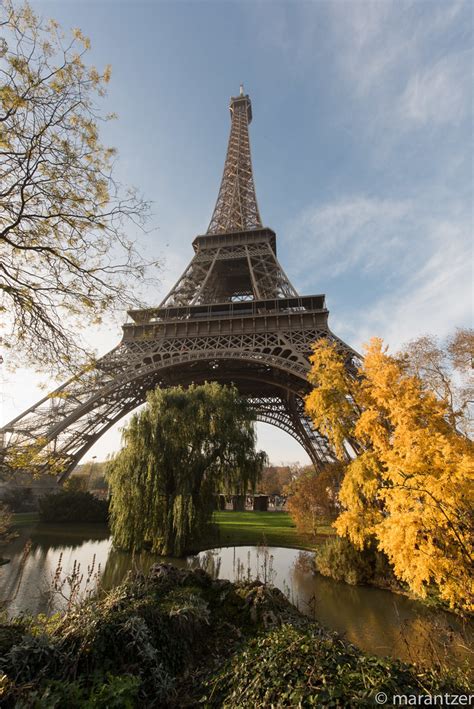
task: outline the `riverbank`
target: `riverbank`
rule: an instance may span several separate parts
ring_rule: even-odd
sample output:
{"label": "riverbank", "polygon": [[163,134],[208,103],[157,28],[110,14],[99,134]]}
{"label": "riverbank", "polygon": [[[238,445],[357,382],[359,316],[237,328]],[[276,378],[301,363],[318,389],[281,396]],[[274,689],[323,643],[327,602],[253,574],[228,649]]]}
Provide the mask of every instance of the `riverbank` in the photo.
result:
{"label": "riverbank", "polygon": [[474,626],[467,626],[449,614],[428,609],[425,605],[401,595],[396,595],[367,586],[351,586],[313,572],[313,553],[285,547],[229,546],[208,550],[180,559],[165,559],[145,551],[138,554],[113,549],[107,526],[98,524],[55,524],[37,523],[17,529],[17,535],[4,549],[11,562],[0,569],[0,599],[9,616],[25,613],[52,613],[65,610],[65,600],[59,596],[50,597],[53,572],[61,565],[64,576],[73,574],[75,564],[80,564],[82,592],[88,577],[88,568],[94,569],[88,591],[93,590],[100,579],[100,587],[109,592],[122,583],[130,569],[139,569],[145,574],[153,564],[167,562],[181,568],[202,568],[216,578],[238,581],[258,579],[271,581],[302,611],[325,627],[340,633],[363,651],[382,656],[387,655],[408,661],[420,661],[430,666],[441,658],[450,666],[462,665],[468,658],[468,647],[474,643]]}
{"label": "riverbank", "polygon": [[138,574],[102,597],[90,599],[66,613],[49,619],[24,617],[0,626],[1,669],[6,675],[1,686],[3,707],[40,706],[78,708],[84,706],[108,706],[112,699],[116,707],[138,706],[189,707],[202,704],[210,707],[233,706],[247,708],[310,706],[362,707],[372,705],[376,693],[397,694],[461,694],[468,690],[465,679],[434,670],[423,670],[415,665],[368,655],[298,612],[279,591],[256,582],[240,584],[214,579],[201,570],[178,569],[167,565],[155,565],[146,576]]}
{"label": "riverbank", "polygon": [[22,513],[16,513],[12,514],[12,526],[15,528],[19,528],[32,525],[40,521],[38,512],[24,512]]}
{"label": "riverbank", "polygon": [[[289,512],[217,511],[213,516],[214,525],[211,533],[197,544],[189,553],[195,553],[218,547],[255,547],[259,546],[298,549],[309,552],[313,552],[328,540],[336,538],[334,530],[329,522],[322,522],[318,527],[316,538],[298,532]],[[369,581],[353,584],[339,578],[334,579],[351,587],[356,586],[369,587],[388,591],[414,600],[430,608],[446,612],[453,613],[451,609],[437,598],[431,595],[426,598],[419,597],[387,575],[387,578],[380,578]],[[61,524],[40,523],[38,513],[29,512],[13,514],[13,528],[19,531],[38,524],[37,530],[47,535],[51,528],[56,534]],[[69,524],[64,526],[67,531],[67,543],[71,543],[76,536],[79,540],[83,534],[82,524]],[[107,526],[98,523],[94,525],[87,525],[88,529],[94,529],[94,538],[106,538]],[[318,573],[313,557],[308,562],[314,573]],[[324,578],[335,578],[330,574],[324,574]]]}
{"label": "riverbank", "polygon": [[[200,542],[193,551],[199,551],[218,546],[256,546],[261,545],[294,548],[310,551],[314,550],[316,545],[334,535],[334,531],[330,524],[323,523],[319,526],[316,538],[298,532],[296,526],[288,512],[263,512],[245,511],[241,512],[225,511],[214,512],[213,518],[214,528],[211,534]],[[13,526],[19,529],[39,522],[39,514],[30,512],[13,514]]]}

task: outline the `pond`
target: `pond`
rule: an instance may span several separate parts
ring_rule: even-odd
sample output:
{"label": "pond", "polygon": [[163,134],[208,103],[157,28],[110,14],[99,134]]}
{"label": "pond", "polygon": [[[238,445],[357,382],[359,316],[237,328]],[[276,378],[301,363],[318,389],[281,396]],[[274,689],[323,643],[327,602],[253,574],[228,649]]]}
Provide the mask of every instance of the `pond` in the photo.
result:
{"label": "pond", "polygon": [[[51,613],[64,607],[66,601],[58,594],[51,594],[52,580],[60,562],[63,577],[79,565],[83,588],[94,589],[99,576],[101,586],[107,590],[119,583],[130,568],[139,568],[145,571],[154,563],[166,561],[182,567],[203,568],[213,576],[233,580],[260,579],[274,584],[304,613],[314,618],[322,625],[339,633],[366,652],[429,664],[441,660],[454,667],[473,659],[474,624],[465,624],[451,614],[433,610],[418,602],[401,595],[369,587],[356,587],[333,581],[311,571],[310,554],[297,549],[249,547],[228,547],[210,550],[180,560],[163,558],[150,554],[133,555],[113,549],[107,528],[101,525],[59,525],[37,524],[19,529],[19,536],[2,549],[2,554],[12,561],[0,568],[0,599],[7,601],[6,608],[11,616],[25,611]],[[26,542],[32,543],[28,555],[23,555]]]}

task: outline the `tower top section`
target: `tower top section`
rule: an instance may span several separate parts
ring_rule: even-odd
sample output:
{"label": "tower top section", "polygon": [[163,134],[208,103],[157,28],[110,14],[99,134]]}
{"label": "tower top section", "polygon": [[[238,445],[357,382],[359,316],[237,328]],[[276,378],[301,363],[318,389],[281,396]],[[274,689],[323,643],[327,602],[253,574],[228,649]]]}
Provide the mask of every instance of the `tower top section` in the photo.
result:
{"label": "tower top section", "polygon": [[261,228],[262,224],[257,203],[252,167],[248,126],[252,119],[252,105],[248,94],[244,94],[243,84],[240,84],[240,95],[230,98],[231,127],[223,175],[215,208],[206,234],[224,234],[236,231],[247,231]]}
{"label": "tower top section", "polygon": [[244,94],[244,87],[241,83],[239,96],[231,97],[230,102],[229,108],[232,119],[235,110],[242,107],[242,110],[247,110],[247,123],[250,124],[252,120],[252,106],[251,101],[248,94]]}

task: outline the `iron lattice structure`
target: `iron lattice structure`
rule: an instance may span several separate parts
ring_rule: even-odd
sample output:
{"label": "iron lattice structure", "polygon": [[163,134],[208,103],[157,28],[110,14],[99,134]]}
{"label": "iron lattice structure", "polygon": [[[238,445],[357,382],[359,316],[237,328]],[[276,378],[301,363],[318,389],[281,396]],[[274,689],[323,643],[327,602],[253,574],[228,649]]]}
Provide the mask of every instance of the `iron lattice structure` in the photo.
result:
{"label": "iron lattice structure", "polygon": [[251,101],[248,96],[243,94],[243,86],[240,90],[240,96],[232,98],[230,103],[231,123],[231,128],[227,152],[222,180],[216,204],[207,232],[209,234],[221,234],[233,231],[239,231],[260,228],[262,224],[258,208],[253,177],[248,127],[252,119]]}
{"label": "iron lattice structure", "polygon": [[194,256],[182,276],[158,307],[128,311],[133,322],[123,325],[123,338],[118,346],[99,360],[94,368],[86,370],[71,379],[3,427],[3,459],[8,464],[10,454],[31,446],[48,455],[40,465],[58,464],[60,480],[65,477],[100,436],[124,416],[145,401],[147,392],[153,388],[211,381],[234,383],[251,404],[258,420],[277,426],[296,438],[317,467],[334,458],[327,441],[312,425],[304,409],[304,398],[310,389],[307,380],[312,344],[322,336],[336,341],[347,354],[348,364],[357,354],[329,331],[324,295],[299,296],[277,260],[275,232],[262,226],[256,200],[250,155],[248,127],[252,115],[250,98],[241,91],[240,95],[231,99],[231,130],[221,187],[208,231],[193,240]]}

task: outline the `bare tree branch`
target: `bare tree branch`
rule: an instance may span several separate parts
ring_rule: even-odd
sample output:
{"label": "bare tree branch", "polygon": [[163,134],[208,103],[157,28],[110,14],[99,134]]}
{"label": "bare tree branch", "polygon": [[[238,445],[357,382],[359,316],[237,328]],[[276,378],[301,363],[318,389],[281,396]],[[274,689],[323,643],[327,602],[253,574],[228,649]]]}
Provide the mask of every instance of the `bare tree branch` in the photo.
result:
{"label": "bare tree branch", "polygon": [[68,41],[55,21],[44,22],[25,4],[17,7],[9,0],[4,0],[0,8],[0,24],[4,37],[0,42],[0,310],[4,344],[12,353],[11,359],[28,363],[48,362],[49,367],[72,368],[83,362],[86,351],[78,342],[78,328],[99,320],[108,309],[143,305],[137,295],[137,283],[142,283],[150,268],[157,266],[157,261],[144,261],[126,231],[144,228],[149,214],[149,204],[132,189],[124,187],[115,180],[113,173],[116,151],[100,143],[98,123],[110,120],[110,116],[103,116],[95,102],[104,95],[110,76],[110,67],[101,72],[83,62],[90,44],[78,29]]}

